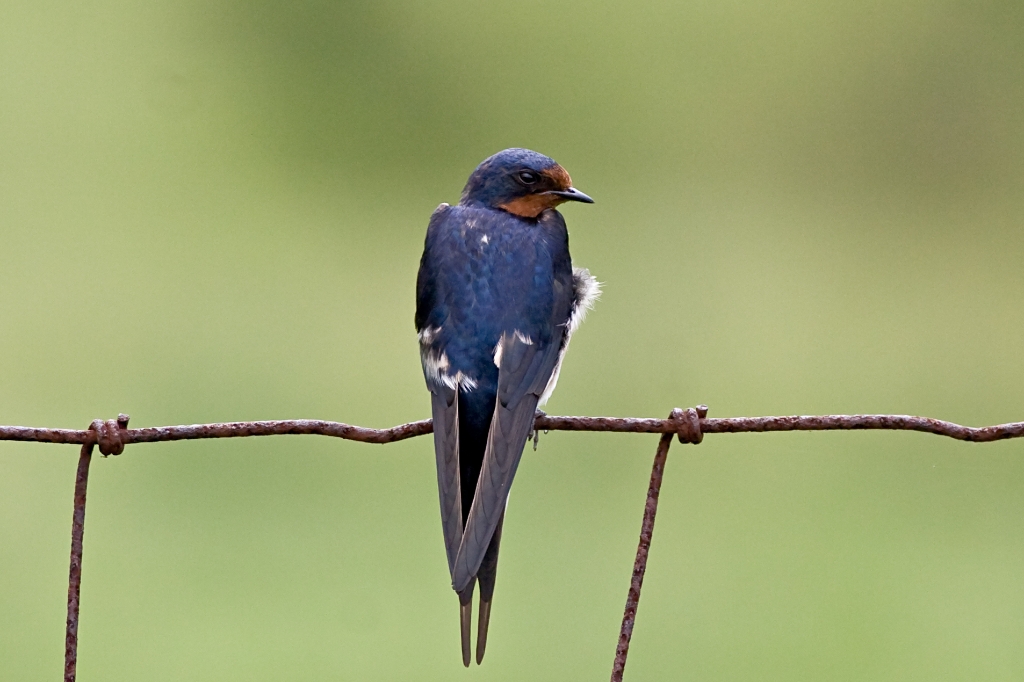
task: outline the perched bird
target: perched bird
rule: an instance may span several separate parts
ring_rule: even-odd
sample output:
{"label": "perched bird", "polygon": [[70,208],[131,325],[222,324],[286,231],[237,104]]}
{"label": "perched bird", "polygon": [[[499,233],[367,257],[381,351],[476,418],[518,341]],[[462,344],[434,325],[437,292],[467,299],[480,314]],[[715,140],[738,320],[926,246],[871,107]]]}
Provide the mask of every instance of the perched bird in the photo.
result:
{"label": "perched bird", "polygon": [[443,533],[453,588],[459,596],[463,663],[469,667],[472,599],[477,581],[480,591],[476,660],[479,665],[485,650],[503,520],[510,487],[538,409],[553,391],[569,340],[600,292],[599,285],[586,269],[572,269],[565,221],[555,207],[567,201],[593,203],[592,199],[572,186],[570,175],[551,158],[530,150],[513,148],[488,157],[471,174],[457,206],[442,203],[430,218],[417,281],[416,323],[424,375],[431,394],[437,474]]}

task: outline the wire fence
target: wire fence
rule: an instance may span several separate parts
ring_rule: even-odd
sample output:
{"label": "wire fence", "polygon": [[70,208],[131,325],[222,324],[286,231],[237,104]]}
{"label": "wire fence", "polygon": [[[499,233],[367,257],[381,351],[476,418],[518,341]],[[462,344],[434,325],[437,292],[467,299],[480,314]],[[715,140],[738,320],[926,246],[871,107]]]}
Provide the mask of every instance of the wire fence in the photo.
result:
{"label": "wire fence", "polygon": [[[1024,437],[1024,421],[984,427],[970,427],[931,418],[902,415],[845,415],[708,418],[706,405],[672,411],[667,419],[561,416],[537,415],[533,431],[572,431],[650,433],[661,434],[652,469],[636,556],[612,669],[611,682],[622,681],[652,539],[662,479],[669,449],[674,435],[683,443],[700,444],[705,434],[786,431],[865,430],[899,430],[923,432],[970,442],[985,442]],[[0,440],[23,441],[81,445],[75,485],[66,628],[64,681],[76,681],[79,611],[87,485],[92,454],[97,446],[103,455],[121,455],[127,445],[150,442],[280,435],[321,435],[360,442],[386,444],[432,433],[431,420],[416,421],[386,429],[372,429],[332,421],[296,420],[235,422],[128,429],[129,416],[122,414],[115,420],[96,420],[85,430],[0,426]]]}

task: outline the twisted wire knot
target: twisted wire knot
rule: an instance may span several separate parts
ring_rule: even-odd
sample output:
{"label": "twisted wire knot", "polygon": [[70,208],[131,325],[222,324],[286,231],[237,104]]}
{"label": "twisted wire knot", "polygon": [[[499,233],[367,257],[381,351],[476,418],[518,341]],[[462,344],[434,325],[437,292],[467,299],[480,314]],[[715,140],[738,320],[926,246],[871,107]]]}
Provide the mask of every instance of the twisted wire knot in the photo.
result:
{"label": "twisted wire knot", "polygon": [[692,407],[685,410],[678,408],[673,408],[670,418],[678,423],[677,434],[678,440],[682,443],[698,444],[702,442],[703,436],[701,429],[700,421],[707,416],[708,409],[706,405],[700,405],[695,408]]}
{"label": "twisted wire knot", "polygon": [[129,415],[119,414],[117,419],[106,420],[96,419],[90,424],[89,429],[97,434],[96,441],[100,451],[104,456],[119,455],[124,451],[125,441],[124,437],[129,420]]}

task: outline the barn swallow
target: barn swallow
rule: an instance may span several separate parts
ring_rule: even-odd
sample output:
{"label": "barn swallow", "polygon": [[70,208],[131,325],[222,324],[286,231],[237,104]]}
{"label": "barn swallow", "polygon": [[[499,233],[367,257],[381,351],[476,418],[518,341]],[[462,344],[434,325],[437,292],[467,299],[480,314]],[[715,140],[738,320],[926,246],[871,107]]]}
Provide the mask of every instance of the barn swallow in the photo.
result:
{"label": "barn swallow", "polygon": [[543,405],[555,387],[569,340],[600,293],[600,286],[586,269],[574,269],[570,258],[567,227],[556,206],[569,201],[594,203],[590,197],[574,188],[568,172],[548,156],[515,147],[486,158],[470,176],[457,206],[442,203],[430,217],[418,276],[415,324],[418,334],[423,372],[431,397],[437,475],[443,533],[452,585],[459,598],[463,665],[470,666],[472,599],[477,581],[480,589],[476,660],[479,665],[485,652],[503,519],[511,485],[539,405]]}

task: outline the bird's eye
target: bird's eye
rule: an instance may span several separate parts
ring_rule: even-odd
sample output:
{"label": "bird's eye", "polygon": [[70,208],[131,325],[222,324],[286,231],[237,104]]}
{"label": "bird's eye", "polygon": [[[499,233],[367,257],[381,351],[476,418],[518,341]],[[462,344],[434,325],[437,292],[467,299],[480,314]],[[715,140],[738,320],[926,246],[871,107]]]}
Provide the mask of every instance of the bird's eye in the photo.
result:
{"label": "bird's eye", "polygon": [[531,171],[520,171],[517,175],[518,180],[525,185],[533,185],[540,181],[540,175]]}

